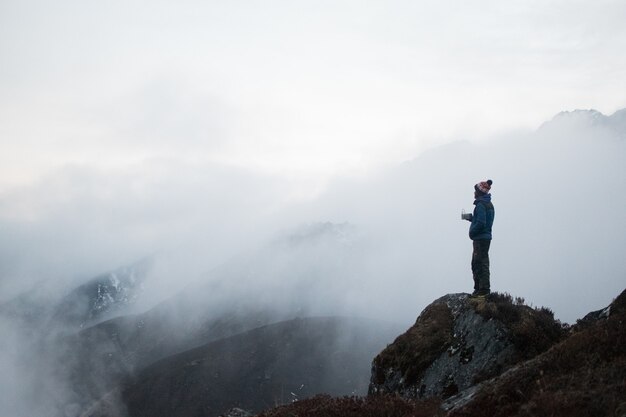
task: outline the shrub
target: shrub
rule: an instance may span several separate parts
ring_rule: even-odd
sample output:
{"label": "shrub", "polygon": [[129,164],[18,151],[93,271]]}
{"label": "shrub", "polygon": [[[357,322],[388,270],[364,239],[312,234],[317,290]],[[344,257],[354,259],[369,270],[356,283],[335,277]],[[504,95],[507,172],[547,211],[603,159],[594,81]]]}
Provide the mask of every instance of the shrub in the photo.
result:
{"label": "shrub", "polygon": [[372,397],[353,397],[333,398],[327,395],[320,395],[315,397],[299,401],[286,406],[275,408],[261,413],[256,417],[380,417],[430,417],[440,415],[439,407],[440,401],[433,399],[426,401],[416,401],[405,399],[395,395],[380,395]]}
{"label": "shrub", "polygon": [[510,331],[509,338],[516,348],[518,352],[520,360],[532,358],[545,351],[563,339],[567,333],[567,326],[562,325],[559,321],[554,319],[554,313],[546,307],[534,308],[524,305],[524,299],[519,297],[513,298],[509,293],[492,293],[487,301],[473,303],[475,311],[486,320],[494,319],[504,323]]}
{"label": "shrub", "polygon": [[599,320],[594,324],[573,334],[534,359],[526,362],[500,378],[487,383],[477,393],[469,404],[451,413],[453,417],[482,415],[499,416],[557,416],[582,417],[623,415],[626,410],[626,400],[624,396],[626,389],[626,333],[626,291],[614,303],[611,309],[612,313],[607,320]]}
{"label": "shrub", "polygon": [[385,380],[384,370],[391,368],[402,371],[406,383],[410,384],[416,382],[423,371],[443,352],[451,345],[453,337],[453,316],[445,303],[431,304],[421,313],[416,322],[409,330],[400,336],[374,359],[376,372],[374,376],[376,384],[383,384]]}

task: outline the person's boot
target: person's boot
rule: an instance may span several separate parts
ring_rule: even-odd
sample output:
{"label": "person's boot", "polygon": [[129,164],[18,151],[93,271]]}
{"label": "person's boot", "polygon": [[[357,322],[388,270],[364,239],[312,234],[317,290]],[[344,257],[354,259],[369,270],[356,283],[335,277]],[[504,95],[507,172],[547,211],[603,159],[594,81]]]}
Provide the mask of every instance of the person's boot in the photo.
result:
{"label": "person's boot", "polygon": [[490,290],[486,290],[482,289],[484,290],[475,290],[470,297],[471,298],[485,299],[490,294]]}

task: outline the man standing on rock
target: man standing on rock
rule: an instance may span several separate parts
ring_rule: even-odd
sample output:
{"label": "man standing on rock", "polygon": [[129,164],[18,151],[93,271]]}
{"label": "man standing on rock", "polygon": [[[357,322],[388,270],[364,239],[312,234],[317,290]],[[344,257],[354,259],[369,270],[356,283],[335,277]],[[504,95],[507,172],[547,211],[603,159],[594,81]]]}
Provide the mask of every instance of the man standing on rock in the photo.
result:
{"label": "man standing on rock", "polygon": [[471,297],[486,297],[490,292],[489,250],[492,237],[492,227],[495,215],[495,210],[491,200],[490,188],[491,190],[492,180],[488,180],[484,182],[480,182],[474,186],[474,209],[473,214],[465,217],[471,224],[469,230],[469,236],[473,243],[473,252],[471,265],[472,269],[474,284],[474,291]]}

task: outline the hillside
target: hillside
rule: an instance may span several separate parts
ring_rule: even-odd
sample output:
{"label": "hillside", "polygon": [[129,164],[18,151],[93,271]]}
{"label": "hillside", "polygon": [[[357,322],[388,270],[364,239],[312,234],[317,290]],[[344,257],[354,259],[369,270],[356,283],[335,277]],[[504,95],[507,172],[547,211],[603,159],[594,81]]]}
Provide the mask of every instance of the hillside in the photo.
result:
{"label": "hillside", "polygon": [[[366,320],[331,317],[297,319],[261,327],[213,342],[197,348],[158,361],[135,375],[121,388],[121,398],[132,417],[189,416],[205,417],[216,416],[233,406],[257,411],[324,393],[335,395],[362,395],[366,393],[370,374],[369,362],[374,354],[381,349],[397,330]],[[88,415],[110,416],[105,409],[95,407]]]}
{"label": "hillside", "polygon": [[608,314],[572,334],[566,339],[543,354],[512,369],[501,376],[479,386],[474,394],[468,395],[451,409],[450,416],[475,416],[481,414],[495,416],[542,416],[565,415],[574,417],[581,416],[621,416],[626,414],[626,312],[626,289],[616,299],[608,308]]}
{"label": "hillside", "polygon": [[230,309],[210,314],[197,314],[186,316],[176,312],[177,303],[173,300],[141,315],[121,317],[104,322],[63,339],[59,350],[61,355],[65,352],[73,352],[71,357],[63,356],[58,359],[63,365],[58,372],[70,383],[75,393],[75,401],[85,408],[131,377],[157,361],[179,353],[277,321],[276,313],[271,310],[251,307],[247,308],[233,304]]}
{"label": "hillside", "polygon": [[431,303],[420,315],[415,324],[376,357],[373,362],[370,394],[397,393],[409,398],[447,397],[468,388],[481,381],[497,375],[514,364],[544,351],[564,337],[564,331],[548,309],[533,309],[505,295],[492,294],[488,301],[471,299],[467,294],[450,294]]}
{"label": "hillside", "polygon": [[31,289],[4,303],[0,304],[0,316],[3,316],[24,327],[32,327],[40,333],[49,333],[59,331],[66,333],[72,333],[83,328],[87,328],[105,320],[128,313],[141,296],[144,282],[151,269],[151,259],[145,259],[99,275],[88,280],[84,283],[72,288],[65,293],[55,286],[54,290],[43,285]]}
{"label": "hillside", "polygon": [[[264,411],[262,417],[325,417],[385,415],[395,417],[422,416],[562,416],[623,416],[626,412],[626,333],[626,289],[608,307],[591,313],[570,329],[553,320],[550,324],[549,313],[546,309],[532,309],[504,296],[497,296],[491,301],[473,303],[469,306],[474,312],[446,311],[449,301],[463,298],[456,295],[442,297],[424,310],[413,327],[399,337],[374,360],[370,394],[366,399],[317,397],[300,403]],[[465,364],[469,363],[452,342],[459,334],[454,331],[456,321],[465,314],[471,316],[475,313],[480,317],[473,323],[481,329],[495,321],[508,330],[502,336],[512,344],[498,350],[518,349],[518,355],[508,356],[512,360],[498,368],[497,374],[487,378],[482,373],[465,389],[454,395],[445,390],[436,395],[428,395],[429,387],[417,391],[406,388],[422,379],[427,371],[442,355],[457,359],[456,373],[462,375]],[[384,363],[388,367],[381,377],[390,377],[394,372],[402,374],[395,389],[381,392],[380,368]],[[545,326],[555,330],[555,340],[545,335]],[[450,374],[441,373],[438,381],[450,381]],[[487,345],[500,345],[503,340],[492,339]],[[426,397],[417,401],[416,396]]]}
{"label": "hillside", "polygon": [[[462,141],[431,149],[405,163],[362,180],[332,183],[320,198],[296,208],[273,212],[259,232],[226,235],[188,227],[200,240],[180,238],[181,247],[155,252],[153,265],[106,266],[106,272],[78,282],[78,277],[55,280],[62,272],[32,267],[42,273],[34,290],[6,300],[0,306],[0,362],[5,390],[0,397],[0,415],[73,416],[109,405],[122,407],[107,414],[123,416],[124,398],[139,407],[142,400],[150,404],[147,386],[166,386],[164,377],[179,381],[171,366],[180,355],[210,354],[223,361],[226,356],[218,347],[233,337],[242,337],[243,346],[253,344],[247,337],[257,328],[260,345],[272,342],[265,334],[269,327],[298,317],[353,316],[403,322],[408,330],[389,333],[379,347],[398,339],[386,349],[373,351],[363,361],[370,365],[376,354],[370,389],[372,396],[359,402],[323,399],[324,407],[386,404],[385,394],[404,395],[402,403],[419,408],[420,401],[443,402],[449,411],[462,413],[466,404],[457,398],[472,399],[478,388],[555,349],[574,335],[589,332],[616,312],[609,308],[591,313],[570,329],[553,318],[571,322],[602,305],[624,288],[623,252],[626,242],[623,193],[614,192],[626,188],[624,162],[626,147],[625,110],[608,117],[591,110],[563,112],[537,130],[478,143]],[[494,231],[493,284],[553,310],[532,308],[506,295],[495,295],[486,303],[471,302],[465,294],[448,294],[426,308],[412,327],[416,314],[443,293],[469,290],[467,224],[459,219],[458,212],[471,204],[473,183],[487,174],[497,180],[493,198],[500,216]],[[603,222],[584,221],[584,196],[599,196]],[[23,264],[37,263],[37,251],[26,250],[31,243],[20,246],[26,254]],[[80,259],[59,256],[64,271]],[[233,252],[218,254],[229,239]],[[127,235],[116,228],[116,246]],[[336,394],[330,382],[318,391]],[[597,378],[615,382],[616,375],[608,374]],[[24,230],[7,247],[17,246]],[[226,398],[214,398],[219,406],[227,404]],[[298,403],[300,411],[315,400]],[[600,235],[597,245],[584,245]],[[14,290],[32,288],[22,282]],[[139,253],[152,253],[152,249],[138,248]],[[266,407],[268,401],[259,399],[259,407]],[[275,360],[269,354],[259,362]],[[253,384],[241,377],[240,385]],[[200,218],[211,219],[203,209]],[[239,395],[234,389],[222,395]],[[183,211],[175,214],[184,223]],[[202,195],[214,200],[203,188]]]}

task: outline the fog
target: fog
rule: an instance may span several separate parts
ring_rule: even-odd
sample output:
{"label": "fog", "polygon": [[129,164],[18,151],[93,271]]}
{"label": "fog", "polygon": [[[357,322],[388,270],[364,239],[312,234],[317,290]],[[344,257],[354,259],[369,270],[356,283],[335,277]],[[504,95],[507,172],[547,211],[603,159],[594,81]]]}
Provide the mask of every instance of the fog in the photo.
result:
{"label": "fog", "polygon": [[[492,250],[492,288],[526,298],[528,302],[553,308],[558,318],[571,323],[589,311],[609,303],[624,285],[625,263],[619,252],[625,247],[624,198],[624,132],[617,113],[608,123],[594,123],[592,112],[560,116],[534,132],[513,133],[478,143],[461,141],[435,148],[399,166],[364,179],[338,181],[313,200],[294,200],[289,194],[293,185],[279,177],[257,175],[245,170],[215,166],[190,166],[164,160],[152,161],[121,172],[101,172],[84,167],[68,167],[50,175],[35,185],[5,192],[0,206],[3,234],[0,238],[0,269],[3,302],[22,292],[41,287],[40,293],[60,296],[91,277],[150,256],[156,263],[139,303],[145,310],[190,285],[213,280],[226,280],[235,288],[244,275],[247,290],[255,294],[256,288],[273,287],[281,296],[317,298],[338,312],[410,322],[424,305],[444,293],[469,291],[472,283],[469,268],[471,243],[467,237],[468,224],[460,220],[460,210],[472,211],[473,184],[490,177],[494,182],[492,194],[497,213]],[[295,291],[305,280],[312,287],[306,291]]]}
{"label": "fog", "polygon": [[[491,177],[496,217],[491,254],[492,290],[526,298],[528,304],[551,307],[557,318],[570,324],[590,311],[604,307],[625,287],[626,203],[623,191],[626,187],[624,111],[609,118],[595,112],[583,111],[559,115],[533,132],[517,132],[476,143],[460,141],[436,147],[403,164],[364,179],[337,180],[315,199],[294,199],[284,193],[292,186],[282,179],[219,166],[190,167],[162,160],[140,165],[126,172],[105,173],[83,167],[66,167],[32,186],[17,188],[3,195],[0,246],[4,302],[33,287],[43,300],[56,299],[97,274],[150,257],[154,263],[138,300],[127,313],[146,311],[183,292],[195,295],[178,314],[218,314],[234,306],[266,307],[288,316],[348,315],[366,317],[409,325],[427,304],[445,293],[471,291],[469,223],[460,220],[460,210],[472,211],[473,184]],[[5,317],[2,353],[3,373],[41,391],[42,376],[57,373],[45,359],[25,362],[23,346],[30,337]],[[51,376],[60,393],[43,397],[35,416],[63,399],[63,377]],[[8,410],[28,394],[9,383],[14,388],[3,393],[3,406]]]}
{"label": "fog", "polygon": [[470,291],[471,278],[469,269],[470,243],[467,237],[467,223],[459,220],[461,209],[472,211],[472,178],[494,179],[492,192],[496,215],[491,253],[492,268],[492,289],[524,297],[528,303],[550,307],[561,320],[571,323],[598,306],[608,304],[625,286],[625,264],[620,255],[625,243],[625,202],[621,192],[625,186],[624,151],[624,135],[600,124],[594,124],[591,114],[561,115],[532,134],[515,134],[478,144],[460,142],[434,149],[390,173],[378,182],[371,182],[355,193],[350,184],[338,187],[328,203],[329,213],[335,210],[367,227],[379,244],[366,261],[373,263],[362,276],[370,276],[373,283],[382,278],[388,283],[372,291],[378,296],[389,296],[390,311],[403,309],[392,301],[402,299],[401,306],[411,306],[411,300],[426,301],[446,292]]}
{"label": "fog", "polygon": [[[408,328],[426,305],[446,293],[472,291],[470,224],[460,219],[461,210],[473,210],[473,184],[490,178],[496,214],[491,255],[492,290],[524,298],[529,305],[550,307],[558,320],[569,323],[607,305],[626,285],[626,120],[625,103],[626,34],[624,2],[520,2],[513,5],[448,1],[317,2],[306,5],[289,2],[146,2],[142,0],[96,4],[67,1],[52,2],[3,1],[0,11],[0,247],[0,416],[79,416],[85,409],[71,373],[84,368],[75,341],[101,321],[123,316],[124,323],[151,327],[193,345],[200,340],[205,321],[223,315],[257,316],[262,323],[302,316],[359,316]],[[136,286],[132,301],[104,315],[77,322],[61,321],[62,304],[93,279],[145,261],[151,266]],[[109,355],[113,342],[94,352]]]}

